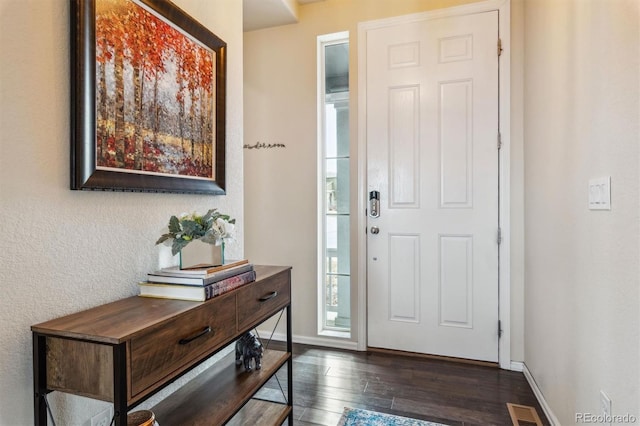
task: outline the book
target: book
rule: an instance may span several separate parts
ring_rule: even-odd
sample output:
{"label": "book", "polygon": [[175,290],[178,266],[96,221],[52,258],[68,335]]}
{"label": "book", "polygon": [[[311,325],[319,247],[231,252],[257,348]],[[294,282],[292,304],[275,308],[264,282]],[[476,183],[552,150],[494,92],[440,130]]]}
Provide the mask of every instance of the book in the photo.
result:
{"label": "book", "polygon": [[256,280],[256,272],[253,270],[229,277],[223,280],[203,287],[182,285],[177,285],[148,282],[143,282],[139,283],[140,291],[140,296],[144,297],[165,298],[192,301],[204,301],[220,295]]}
{"label": "book", "polygon": [[182,276],[197,277],[204,277],[211,274],[249,263],[247,259],[243,259],[241,260],[230,260],[219,266],[200,266],[196,265],[185,269],[182,269],[178,266],[163,268],[157,273],[168,273]]}
{"label": "book", "polygon": [[147,274],[147,280],[150,282],[166,284],[178,284],[190,286],[196,286],[203,287],[214,283],[235,275],[250,271],[253,271],[253,264],[246,263],[235,267],[208,274],[202,277],[196,276],[185,276],[177,273],[158,271]]}
{"label": "book", "polygon": [[256,273],[254,270],[238,275],[229,278],[209,286],[205,287],[205,294],[206,300],[218,296],[235,289],[243,285],[247,284],[256,280]]}

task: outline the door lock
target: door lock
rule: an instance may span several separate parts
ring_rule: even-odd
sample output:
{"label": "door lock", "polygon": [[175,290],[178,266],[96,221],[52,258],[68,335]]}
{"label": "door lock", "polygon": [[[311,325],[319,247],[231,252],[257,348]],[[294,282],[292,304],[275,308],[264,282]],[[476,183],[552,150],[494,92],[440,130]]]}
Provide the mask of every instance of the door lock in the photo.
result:
{"label": "door lock", "polygon": [[380,199],[380,193],[377,191],[370,191],[369,196],[369,215],[372,217],[376,218],[380,216],[379,205],[380,207],[379,197]]}
{"label": "door lock", "polygon": [[379,228],[375,226],[372,226],[371,229],[371,233],[374,234],[378,234],[379,232]]}

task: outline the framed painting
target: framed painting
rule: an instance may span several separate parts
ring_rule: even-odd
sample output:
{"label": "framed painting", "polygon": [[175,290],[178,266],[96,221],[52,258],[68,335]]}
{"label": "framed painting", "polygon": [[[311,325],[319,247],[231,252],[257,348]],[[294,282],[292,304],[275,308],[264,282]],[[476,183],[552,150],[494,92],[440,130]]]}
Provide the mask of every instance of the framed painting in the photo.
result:
{"label": "framed painting", "polygon": [[71,189],[216,194],[225,194],[226,43],[171,2],[164,0],[71,0]]}

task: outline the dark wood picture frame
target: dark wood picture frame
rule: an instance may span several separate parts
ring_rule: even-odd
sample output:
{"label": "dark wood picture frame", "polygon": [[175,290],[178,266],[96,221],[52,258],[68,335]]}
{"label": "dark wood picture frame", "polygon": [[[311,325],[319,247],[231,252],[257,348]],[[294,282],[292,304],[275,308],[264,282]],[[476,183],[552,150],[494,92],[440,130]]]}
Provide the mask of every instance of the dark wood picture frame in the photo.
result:
{"label": "dark wood picture frame", "polygon": [[[209,162],[210,176],[205,177],[175,173],[157,173],[132,169],[120,170],[98,165],[97,153],[99,149],[97,135],[97,104],[96,71],[97,67],[96,28],[96,4],[104,0],[70,0],[70,21],[71,127],[71,190],[98,190],[152,192],[191,193],[221,195],[225,194],[226,50],[226,43],[168,0],[125,0],[154,13],[155,17],[177,28],[181,36],[204,48],[216,53],[212,55],[213,70],[212,83],[215,93],[210,96],[214,104],[209,126],[212,143],[208,151],[202,148],[203,157]],[[145,157],[145,150],[138,150],[136,155]],[[122,149],[122,159],[126,154],[126,150]],[[203,155],[211,151],[211,157]],[[191,154],[195,153],[192,144]],[[202,136],[205,130],[200,130]]]}

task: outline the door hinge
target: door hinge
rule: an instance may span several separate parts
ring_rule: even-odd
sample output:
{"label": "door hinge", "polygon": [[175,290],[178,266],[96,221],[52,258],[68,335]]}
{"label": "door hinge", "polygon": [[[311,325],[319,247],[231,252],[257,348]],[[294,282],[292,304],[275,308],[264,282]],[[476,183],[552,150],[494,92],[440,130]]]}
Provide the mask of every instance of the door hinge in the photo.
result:
{"label": "door hinge", "polygon": [[502,42],[500,38],[498,38],[497,45],[497,53],[498,57],[500,57],[503,49],[502,48]]}
{"label": "door hinge", "polygon": [[501,322],[502,321],[498,320],[498,336],[500,339],[503,333],[503,331],[501,327]]}
{"label": "door hinge", "polygon": [[502,133],[498,132],[497,137],[497,149],[500,150],[502,145],[501,134]]}
{"label": "door hinge", "polygon": [[497,233],[497,244],[500,245],[502,241],[501,228],[498,228]]}

